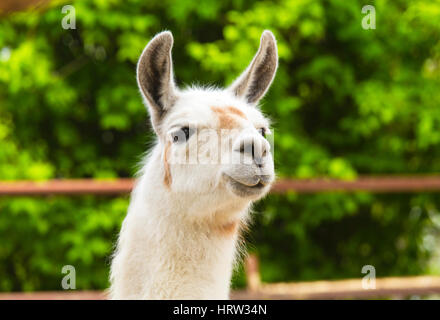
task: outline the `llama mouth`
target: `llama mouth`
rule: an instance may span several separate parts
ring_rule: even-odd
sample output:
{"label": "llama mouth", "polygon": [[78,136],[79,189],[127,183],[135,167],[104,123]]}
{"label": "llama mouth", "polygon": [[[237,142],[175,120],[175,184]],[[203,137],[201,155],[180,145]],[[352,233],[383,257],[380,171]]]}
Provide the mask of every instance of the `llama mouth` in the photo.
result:
{"label": "llama mouth", "polygon": [[226,174],[224,174],[227,180],[228,184],[231,188],[234,194],[235,194],[241,197],[247,197],[261,195],[268,185],[267,183],[264,183],[260,178],[256,184],[250,185],[245,184],[238,181]]}
{"label": "llama mouth", "polygon": [[265,183],[264,185],[260,180],[256,185],[248,186],[240,183],[241,185],[246,187],[249,188],[256,189],[260,189],[265,187]]}

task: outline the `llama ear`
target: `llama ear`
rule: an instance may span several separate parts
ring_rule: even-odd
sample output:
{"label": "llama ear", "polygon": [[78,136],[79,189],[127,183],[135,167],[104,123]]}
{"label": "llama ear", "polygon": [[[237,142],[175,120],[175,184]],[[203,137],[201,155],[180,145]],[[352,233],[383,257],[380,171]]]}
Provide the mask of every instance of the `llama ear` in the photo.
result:
{"label": "llama ear", "polygon": [[232,90],[236,96],[245,98],[248,103],[255,104],[262,98],[270,86],[275,75],[278,64],[278,58],[276,42],[274,35],[266,29],[262,34],[260,42],[260,46],[252,61],[248,67],[234,82],[228,89]]}
{"label": "llama ear", "polygon": [[173,44],[173,38],[172,33],[167,30],[156,35],[147,45],[143,51],[137,65],[137,81],[141,92],[147,103],[153,127],[156,132],[159,133],[160,123],[166,113],[172,106],[175,103],[177,90],[174,83],[171,51]]}

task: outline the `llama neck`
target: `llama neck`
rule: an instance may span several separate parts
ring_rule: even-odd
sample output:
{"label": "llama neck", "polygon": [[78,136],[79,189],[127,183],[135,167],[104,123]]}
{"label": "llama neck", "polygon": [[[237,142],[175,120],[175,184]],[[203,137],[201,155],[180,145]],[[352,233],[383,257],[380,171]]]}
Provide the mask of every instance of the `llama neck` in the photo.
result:
{"label": "llama neck", "polygon": [[209,208],[205,208],[205,212],[194,214],[193,210],[201,210],[194,201],[186,201],[171,193],[163,183],[152,184],[151,181],[161,181],[162,174],[161,170],[149,170],[157,166],[153,154],[143,173],[133,193],[128,214],[123,226],[125,230],[121,231],[121,237],[125,236],[131,240],[120,239],[119,255],[125,248],[126,254],[132,258],[127,260],[125,267],[136,273],[129,276],[134,280],[142,280],[142,285],[135,286],[141,291],[143,298],[161,298],[228,299],[229,284],[235,258],[239,225],[247,211],[246,206],[231,208],[235,212],[213,211]]}

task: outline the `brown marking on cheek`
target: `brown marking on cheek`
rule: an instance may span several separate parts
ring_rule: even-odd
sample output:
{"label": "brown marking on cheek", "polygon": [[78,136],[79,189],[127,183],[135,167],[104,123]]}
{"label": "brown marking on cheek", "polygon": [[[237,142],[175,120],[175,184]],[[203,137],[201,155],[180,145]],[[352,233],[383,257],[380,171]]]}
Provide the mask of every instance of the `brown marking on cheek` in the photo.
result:
{"label": "brown marking on cheek", "polygon": [[190,159],[190,150],[188,145],[187,144],[185,151],[186,162],[189,163]]}
{"label": "brown marking on cheek", "polygon": [[171,175],[170,166],[168,162],[168,156],[169,150],[171,146],[171,142],[168,142],[164,150],[164,157],[163,155],[164,163],[164,173],[165,171],[164,178],[164,184],[169,190],[172,182],[172,178]]}

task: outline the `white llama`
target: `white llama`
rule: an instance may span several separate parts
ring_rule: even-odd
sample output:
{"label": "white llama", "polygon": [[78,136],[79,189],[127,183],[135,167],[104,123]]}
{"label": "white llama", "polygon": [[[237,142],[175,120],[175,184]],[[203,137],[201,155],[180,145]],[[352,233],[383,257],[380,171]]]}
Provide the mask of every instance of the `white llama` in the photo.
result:
{"label": "white llama", "polygon": [[[211,88],[190,88],[181,91],[174,85],[171,53],[173,38],[171,32],[165,31],[155,36],[144,49],[137,66],[137,82],[150,114],[153,129],[157,135],[157,142],[145,161],[132,194],[127,216],[123,222],[111,268],[111,298],[116,299],[228,299],[230,279],[238,249],[238,237],[240,229],[246,224],[250,203],[266,195],[274,178],[274,166],[269,143],[264,137],[270,124],[260,111],[257,104],[269,87],[274,77],[278,62],[276,40],[270,31],[263,32],[259,49],[249,66],[229,88],[223,90]],[[220,162],[216,150],[221,156]]]}

